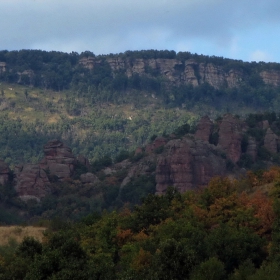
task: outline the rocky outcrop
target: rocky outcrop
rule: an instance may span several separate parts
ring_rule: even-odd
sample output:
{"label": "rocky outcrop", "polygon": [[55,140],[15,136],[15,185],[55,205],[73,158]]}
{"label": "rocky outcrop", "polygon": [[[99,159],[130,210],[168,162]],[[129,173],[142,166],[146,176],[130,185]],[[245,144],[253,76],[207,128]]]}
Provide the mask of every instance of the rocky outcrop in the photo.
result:
{"label": "rocky outcrop", "polygon": [[165,153],[158,158],[156,170],[156,194],[164,194],[168,186],[175,186],[181,193],[207,184],[212,177],[216,175],[223,175],[226,169],[225,160],[219,156],[219,150],[214,146],[202,141],[198,140],[195,141],[190,139],[185,138],[183,139],[170,140],[165,147]]}
{"label": "rocky outcrop", "polygon": [[63,144],[61,141],[57,140],[52,140],[47,143],[44,147],[44,152],[45,156],[44,158],[40,163],[40,167],[44,169],[49,171],[50,175],[55,176],[61,181],[65,179],[70,177],[73,173],[76,160],[73,154],[71,149]]}
{"label": "rocky outcrop", "polygon": [[181,79],[184,83],[185,84],[190,84],[194,86],[198,86],[199,84],[198,77],[197,77],[195,69],[197,68],[197,63],[192,59],[185,61],[185,67],[184,71],[181,75]]}
{"label": "rocky outcrop", "polygon": [[221,123],[219,131],[219,139],[218,146],[224,150],[227,156],[233,163],[237,163],[239,160],[241,156],[241,151],[242,129],[242,124],[240,120],[236,118],[229,114],[225,115]]}
{"label": "rocky outcrop", "polygon": [[0,185],[4,185],[8,182],[9,178],[10,169],[9,168],[7,164],[2,160],[0,160]]}
{"label": "rocky outcrop", "polygon": [[277,153],[277,146],[278,136],[269,128],[268,128],[265,135],[264,140],[264,146],[269,152],[273,153]]}
{"label": "rocky outcrop", "polygon": [[257,144],[255,138],[249,137],[248,140],[248,145],[247,147],[246,154],[250,156],[253,161],[255,161],[257,157]]}
{"label": "rocky outcrop", "polygon": [[213,123],[208,116],[205,116],[201,118],[197,126],[197,130],[195,134],[195,138],[202,140],[206,142],[209,142],[209,139],[213,129]]}
{"label": "rocky outcrop", "polygon": [[27,164],[22,166],[17,166],[15,169],[15,189],[19,197],[23,200],[35,199],[38,201],[43,197],[50,192],[49,186],[50,182],[46,173],[39,165],[35,164]]}
{"label": "rocky outcrop", "polygon": [[94,57],[84,57],[79,60],[79,64],[88,69],[91,70],[93,69],[96,62]]}
{"label": "rocky outcrop", "polygon": [[154,71],[163,76],[174,85],[187,84],[192,84],[193,86],[197,86],[202,83],[206,82],[216,88],[220,88],[227,85],[230,88],[238,86],[244,74],[240,71],[234,70],[224,71],[222,67],[209,63],[199,63],[192,59],[187,60],[183,62],[177,59],[160,59],[162,58],[155,59],[123,59],[119,57],[107,58],[107,61],[113,72],[116,72],[123,69],[129,78],[134,74],[140,74],[138,75],[149,74],[150,70]]}
{"label": "rocky outcrop", "polygon": [[260,72],[260,75],[264,82],[266,84],[274,86],[280,86],[280,71],[274,70],[268,70]]}
{"label": "rocky outcrop", "polygon": [[93,185],[97,183],[98,181],[99,183],[99,178],[98,180],[97,176],[92,173],[88,172],[89,173],[81,174],[80,179],[83,184],[91,184]]}

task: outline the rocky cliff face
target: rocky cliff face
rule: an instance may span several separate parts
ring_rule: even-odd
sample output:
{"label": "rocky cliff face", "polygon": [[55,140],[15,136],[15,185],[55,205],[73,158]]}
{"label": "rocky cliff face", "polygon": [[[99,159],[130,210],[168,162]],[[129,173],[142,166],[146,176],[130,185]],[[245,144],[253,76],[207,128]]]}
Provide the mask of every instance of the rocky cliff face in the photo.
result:
{"label": "rocky cliff face", "polygon": [[185,138],[183,139],[170,140],[165,147],[166,152],[158,158],[156,170],[156,183],[157,181],[156,190],[157,194],[164,194],[168,186],[175,186],[181,193],[207,184],[212,177],[216,175],[224,175],[226,167],[225,160],[219,156],[219,150],[213,145],[211,145],[203,141]]}
{"label": "rocky cliff face", "polygon": [[201,118],[197,126],[197,130],[195,134],[195,138],[202,140],[206,142],[209,142],[209,139],[213,129],[213,123],[208,116],[203,116],[205,117]]}
{"label": "rocky cliff face", "polygon": [[42,168],[46,170],[49,170],[50,174],[56,176],[60,180],[71,177],[73,173],[75,164],[76,164],[76,160],[70,148],[64,145],[61,141],[57,140],[52,140],[47,143],[44,147],[44,152],[45,156],[43,160],[41,161],[40,166]]}
{"label": "rocky cliff face", "polygon": [[278,136],[270,129],[272,128],[268,128],[265,135],[264,142],[264,146],[269,152],[273,153],[277,153],[277,148]]}
{"label": "rocky cliff face", "polygon": [[[89,165],[88,160],[84,157],[79,155],[77,160],[72,153],[71,149],[58,140],[51,140],[44,147],[45,158],[38,164],[28,164],[17,166],[15,169],[15,188],[20,198],[24,200],[33,199],[39,200],[50,192],[50,182],[49,177],[55,177],[57,180],[62,181],[72,176],[77,162],[86,166]],[[94,174],[91,173],[81,174],[81,183],[96,183],[98,180]],[[3,168],[2,173],[3,173],[2,180],[6,180],[6,176],[7,169]],[[0,171],[0,181],[1,179],[1,169]]]}
{"label": "rocky cliff face", "polygon": [[242,129],[242,122],[238,119],[233,117],[233,116],[229,114],[225,116],[224,117],[221,123],[219,131],[219,140],[218,144],[225,152],[227,156],[233,163],[237,163],[239,160],[241,156],[241,151]]}
{"label": "rocky cliff face", "polygon": [[[265,119],[261,121],[255,120],[255,127],[247,125],[245,121],[228,114],[215,123],[206,116],[199,121],[195,135],[187,134],[179,139],[175,139],[175,135],[170,135],[166,137],[158,137],[145,147],[138,148],[133,160],[127,159],[101,170],[106,177],[115,176],[114,181],[123,172],[124,176],[120,181],[120,190],[130,182],[143,175],[156,177],[156,194],[163,194],[169,186],[174,186],[181,192],[195,189],[205,186],[212,177],[216,176],[233,174],[232,169],[228,168],[228,163],[237,175],[241,168],[249,168],[245,164],[259,160],[266,161],[271,164],[269,157],[277,159],[278,147],[279,138],[274,131],[279,132],[279,121],[272,122]],[[51,140],[44,147],[45,158],[38,164],[26,164],[15,169],[15,187],[19,197],[25,200],[32,198],[39,200],[50,192],[50,180],[55,179],[59,181],[64,181],[72,176],[77,167],[90,167],[88,160],[82,156],[74,157],[70,148],[57,140]],[[80,184],[86,184],[89,188],[94,187],[96,183],[101,183],[95,174],[85,171],[85,174],[75,173],[75,180],[80,180]],[[8,183],[10,170],[4,162],[0,160],[0,184]],[[260,147],[265,147],[268,152],[264,152]],[[216,140],[212,141],[215,133]]]}
{"label": "rocky cliff face", "polygon": [[114,72],[121,70],[124,70],[129,77],[135,74],[143,75],[148,73],[149,69],[156,71],[174,85],[187,84],[192,84],[194,87],[206,82],[216,88],[219,88],[223,86],[234,87],[238,86],[244,75],[241,71],[233,70],[226,71],[222,68],[211,63],[197,63],[195,60],[191,59],[184,62],[176,59],[135,59],[133,60],[117,58],[108,58],[107,61]]}
{"label": "rocky cliff face", "polygon": [[17,166],[15,170],[15,189],[21,199],[24,200],[34,199],[38,201],[47,194],[51,192],[49,187],[50,183],[46,173],[39,165],[35,164],[27,164],[22,166]]}
{"label": "rocky cliff face", "polygon": [[271,85],[274,86],[280,86],[280,71],[274,70],[270,70],[268,71],[264,71],[260,72],[260,76],[261,76],[265,84]]}

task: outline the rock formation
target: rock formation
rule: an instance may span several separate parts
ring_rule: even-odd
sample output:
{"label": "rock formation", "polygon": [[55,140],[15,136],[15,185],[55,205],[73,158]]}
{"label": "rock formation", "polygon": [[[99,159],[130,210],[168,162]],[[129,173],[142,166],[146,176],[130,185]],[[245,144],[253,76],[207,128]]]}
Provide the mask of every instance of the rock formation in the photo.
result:
{"label": "rock formation", "polygon": [[95,175],[92,173],[88,172],[84,174],[81,174],[80,179],[83,184],[92,184],[92,185],[98,182],[99,182],[99,180],[96,175]]}
{"label": "rock formation", "polygon": [[19,197],[23,200],[35,199],[38,201],[43,197],[50,192],[49,185],[50,183],[46,173],[39,165],[35,164],[27,164],[22,166],[17,166],[15,169],[15,189]]}
{"label": "rock formation", "polygon": [[264,71],[260,72],[260,75],[264,82],[266,84],[274,86],[280,86],[280,71],[274,70],[266,70],[268,71]]}
{"label": "rock formation", "polygon": [[190,139],[185,138],[183,139],[177,139],[169,141],[165,147],[166,152],[158,158],[156,170],[156,190],[157,194],[164,194],[168,186],[175,186],[181,193],[207,184],[212,177],[216,175],[223,175],[226,169],[225,160],[220,157],[218,149],[214,146],[202,141],[198,140],[195,141]]}
{"label": "rock formation", "polygon": [[94,57],[84,57],[79,60],[79,64],[80,64],[84,67],[91,70],[93,69],[96,62]]}
{"label": "rock formation", "polygon": [[269,152],[273,153],[277,153],[277,146],[278,136],[269,128],[268,128],[265,135],[264,142],[264,146]]}
{"label": "rock formation", "polygon": [[253,161],[255,161],[257,157],[257,144],[255,139],[251,137],[249,137],[248,142],[247,151],[246,149],[246,154],[250,156],[251,157]]}
{"label": "rock formation", "polygon": [[206,142],[209,142],[209,139],[213,129],[213,123],[208,116],[205,116],[201,118],[197,126],[197,130],[195,134],[195,138],[200,139]]}
{"label": "rock formation", "polygon": [[222,148],[225,152],[228,158],[234,163],[235,163],[240,159],[241,155],[241,151],[242,129],[242,125],[239,119],[235,118],[232,115],[228,114],[226,115],[225,115],[221,123],[219,133],[219,139],[218,146]]}
{"label": "rock formation", "polygon": [[63,144],[61,141],[57,140],[52,140],[47,143],[44,147],[44,152],[45,156],[44,158],[40,163],[40,167],[44,169],[49,171],[50,175],[52,175],[56,176],[60,180],[64,180],[65,178],[69,178],[73,173],[76,160],[72,153],[71,149]]}
{"label": "rock formation", "polygon": [[230,88],[238,86],[244,74],[240,71],[234,70],[224,71],[222,67],[209,63],[199,63],[192,59],[186,60],[184,63],[177,59],[133,59],[131,60],[127,58],[123,59],[119,57],[107,58],[107,61],[114,73],[120,70],[124,70],[129,78],[134,74],[140,74],[138,75],[149,74],[146,69],[150,69],[157,72],[163,76],[174,85],[187,84],[192,84],[193,86],[197,86],[202,83],[208,83],[215,88],[220,88],[227,85]]}

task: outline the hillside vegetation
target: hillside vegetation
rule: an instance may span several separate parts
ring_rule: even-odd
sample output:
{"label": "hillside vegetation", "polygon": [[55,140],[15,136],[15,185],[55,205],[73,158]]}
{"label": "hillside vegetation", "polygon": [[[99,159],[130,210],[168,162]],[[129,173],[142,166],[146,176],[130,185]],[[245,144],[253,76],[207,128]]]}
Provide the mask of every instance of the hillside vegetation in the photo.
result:
{"label": "hillside vegetation", "polygon": [[164,196],[147,195],[141,206],[137,206],[131,211],[125,207],[119,212],[104,212],[101,216],[95,213],[83,218],[79,223],[69,223],[61,221],[47,231],[43,243],[31,238],[26,238],[17,246],[10,245],[6,253],[1,253],[0,273],[1,279],[127,279],[226,279],[236,280],[241,279],[278,279],[279,273],[279,180],[280,172],[279,168],[272,168],[265,172],[254,174],[249,172],[246,177],[238,181],[218,177],[213,179],[206,188],[198,192],[191,191],[181,194],[171,187]]}
{"label": "hillside vegetation", "polygon": [[52,138],[66,140],[76,153],[86,154],[91,161],[106,155],[114,156],[122,149],[133,149],[146,143],[152,135],[170,134],[177,127],[187,122],[192,125],[199,116],[207,114],[212,117],[228,112],[244,115],[258,111],[278,111],[280,98],[278,79],[280,66],[276,63],[251,63],[212,56],[212,57],[183,52],[148,50],[96,56],[91,52],[75,53],[49,52],[37,50],[22,50],[18,51],[0,51],[0,96],[1,144],[0,157],[8,163],[35,162],[41,157],[40,152],[42,145]]}

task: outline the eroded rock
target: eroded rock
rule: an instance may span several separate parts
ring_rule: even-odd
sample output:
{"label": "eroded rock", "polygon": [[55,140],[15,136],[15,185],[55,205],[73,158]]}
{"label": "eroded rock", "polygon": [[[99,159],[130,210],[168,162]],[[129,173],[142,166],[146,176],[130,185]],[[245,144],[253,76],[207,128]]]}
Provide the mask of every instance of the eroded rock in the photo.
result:
{"label": "eroded rock", "polygon": [[195,134],[195,138],[200,139],[206,142],[209,142],[209,139],[213,129],[213,123],[208,116],[205,116],[201,118],[198,124],[196,133]]}
{"label": "eroded rock", "polygon": [[181,192],[197,188],[206,185],[213,176],[224,174],[226,169],[225,160],[219,156],[219,150],[214,146],[202,141],[198,140],[195,141],[190,139],[185,138],[183,139],[170,140],[165,147],[165,153],[158,158],[156,170],[156,190],[157,194],[164,194],[168,186],[174,186]]}
{"label": "eroded rock", "polygon": [[66,178],[70,178],[73,173],[76,160],[73,154],[71,149],[63,144],[61,141],[57,140],[52,140],[47,143],[44,147],[45,158],[40,162],[40,166],[44,169],[49,171],[51,176],[52,175],[57,176],[58,180],[63,180]]}
{"label": "eroded rock", "polygon": [[227,156],[233,163],[237,163],[239,160],[241,156],[241,152],[242,130],[242,125],[241,121],[237,118],[236,118],[229,114],[225,115],[221,123],[219,133],[219,137],[218,146],[222,148],[225,152]]}
{"label": "eroded rock", "polygon": [[277,153],[277,146],[278,136],[269,128],[268,128],[265,135],[264,142],[264,146],[269,152],[273,153]]}
{"label": "eroded rock", "polygon": [[39,200],[50,192],[49,184],[50,184],[48,177],[46,173],[39,165],[35,164],[28,164],[21,166],[17,166],[15,169],[15,183],[16,181],[15,189],[21,199],[26,200],[33,198],[34,199]]}

